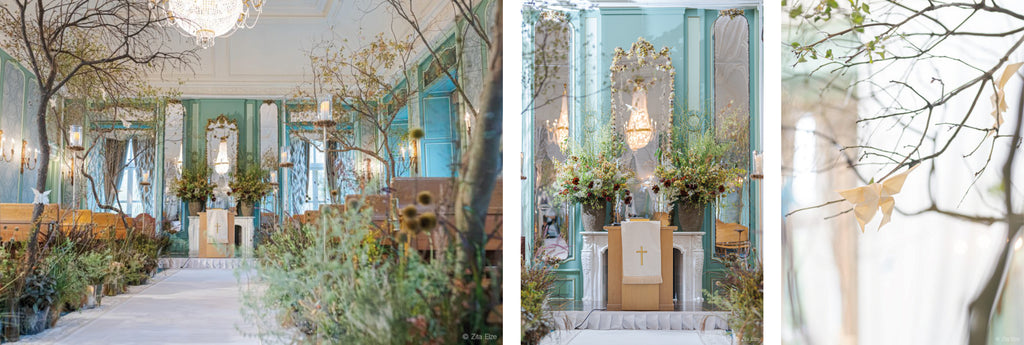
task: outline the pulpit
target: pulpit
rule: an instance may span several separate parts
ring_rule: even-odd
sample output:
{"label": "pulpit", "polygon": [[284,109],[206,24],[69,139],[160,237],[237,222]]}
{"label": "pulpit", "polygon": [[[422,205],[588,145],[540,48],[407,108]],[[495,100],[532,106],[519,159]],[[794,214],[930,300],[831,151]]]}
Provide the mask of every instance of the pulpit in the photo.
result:
{"label": "pulpit", "polygon": [[[661,226],[658,232],[660,239],[658,246],[659,255],[654,258],[650,257],[650,250],[641,247],[631,248],[627,253],[623,248],[623,239],[622,226],[605,226],[608,236],[608,291],[607,310],[658,310],[669,311],[674,310],[673,293],[673,233],[675,227]],[[660,283],[651,283],[650,277],[632,277],[624,282],[623,261],[624,255],[631,255],[642,261],[659,260],[660,268],[655,274],[660,273]]]}
{"label": "pulpit", "polygon": [[234,223],[235,221],[233,213],[222,209],[211,209],[206,212],[199,212],[199,232],[196,240],[199,246],[199,257],[206,258],[225,258],[234,256]]}

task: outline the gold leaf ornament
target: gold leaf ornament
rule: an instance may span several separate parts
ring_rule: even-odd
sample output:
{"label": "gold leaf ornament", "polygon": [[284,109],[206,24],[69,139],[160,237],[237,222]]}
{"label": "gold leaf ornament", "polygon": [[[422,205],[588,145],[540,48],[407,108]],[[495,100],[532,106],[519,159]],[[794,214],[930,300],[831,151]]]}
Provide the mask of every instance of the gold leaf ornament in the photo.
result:
{"label": "gold leaf ornament", "polygon": [[1002,113],[1008,110],[1008,106],[1005,97],[1004,89],[1005,85],[1024,63],[1024,62],[1020,62],[1008,65],[1007,65],[999,79],[996,81],[995,92],[991,98],[994,110],[992,112],[995,122],[993,129],[998,129],[1004,121]]}
{"label": "gold leaf ornament", "polygon": [[879,229],[891,220],[891,216],[895,203],[894,196],[900,192],[908,175],[920,165],[920,163],[899,174],[890,177],[880,182],[876,182],[865,186],[839,191],[838,192],[846,201],[854,205],[854,213],[863,233],[867,223],[871,221],[879,210],[881,210],[883,217],[879,226]]}

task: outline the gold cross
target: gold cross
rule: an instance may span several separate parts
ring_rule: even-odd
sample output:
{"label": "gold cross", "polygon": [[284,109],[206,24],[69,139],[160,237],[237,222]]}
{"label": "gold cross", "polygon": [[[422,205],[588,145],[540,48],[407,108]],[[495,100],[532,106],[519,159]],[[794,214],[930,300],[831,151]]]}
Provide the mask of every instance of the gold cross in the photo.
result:
{"label": "gold cross", "polygon": [[639,250],[635,252],[640,254],[640,261],[641,267],[643,264],[643,254],[647,253],[647,251],[643,250],[643,246],[641,246],[640,250]]}

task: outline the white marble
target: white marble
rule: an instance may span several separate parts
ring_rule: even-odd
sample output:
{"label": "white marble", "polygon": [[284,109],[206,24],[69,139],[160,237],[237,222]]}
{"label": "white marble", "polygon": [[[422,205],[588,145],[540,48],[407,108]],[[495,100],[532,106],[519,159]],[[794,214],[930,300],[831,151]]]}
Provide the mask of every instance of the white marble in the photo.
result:
{"label": "white marble", "polygon": [[189,216],[188,229],[189,251],[189,257],[199,257],[199,229],[200,225],[198,216]]}
{"label": "white marble", "polygon": [[[679,291],[676,302],[684,304],[703,301],[702,292],[702,282],[704,255],[702,232],[673,232],[673,240],[672,247],[680,251],[683,256],[680,265],[673,268],[678,273],[679,281],[674,282],[676,291]],[[604,231],[588,232],[581,232],[583,239],[583,244],[581,256],[583,283],[583,293],[582,302],[586,304],[599,305],[605,305],[606,285],[607,278],[604,274],[605,258],[604,254],[608,248],[608,233]]]}
{"label": "white marble", "polygon": [[240,244],[242,253],[244,257],[251,257],[254,249],[253,242],[255,230],[255,217],[244,217],[240,216],[235,218],[235,225],[241,227],[241,231],[240,233],[241,239]]}

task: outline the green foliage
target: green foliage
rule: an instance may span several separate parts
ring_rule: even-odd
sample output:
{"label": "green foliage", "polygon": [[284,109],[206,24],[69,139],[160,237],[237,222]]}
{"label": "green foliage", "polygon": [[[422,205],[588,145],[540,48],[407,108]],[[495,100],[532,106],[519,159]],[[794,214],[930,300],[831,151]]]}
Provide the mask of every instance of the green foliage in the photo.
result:
{"label": "green foliage", "polygon": [[112,256],[105,252],[90,252],[80,256],[78,262],[84,278],[88,283],[90,285],[97,285],[106,283],[109,275],[109,267],[112,260]]}
{"label": "green foliage", "polygon": [[541,339],[555,328],[555,321],[549,312],[544,310],[551,297],[556,279],[553,269],[557,268],[559,263],[547,257],[522,262],[521,287],[521,337],[524,344],[539,344]]}
{"label": "green foliage", "polygon": [[[746,174],[744,169],[733,167],[727,167],[724,163],[724,158],[730,146],[725,143],[717,143],[710,131],[705,131],[693,142],[687,145],[680,140],[674,141],[670,151],[660,153],[662,164],[656,168],[655,176],[659,178],[660,185],[654,188],[655,193],[662,192],[666,193],[677,202],[701,205],[713,202],[719,196],[732,191],[739,187],[742,182],[741,178]],[[683,137],[676,128],[673,137]]]}
{"label": "green foliage", "polygon": [[30,308],[36,312],[43,310],[52,305],[57,296],[57,284],[54,278],[50,276],[48,272],[42,269],[37,269],[26,277],[20,300],[20,305],[25,308]]}
{"label": "green foliage", "polygon": [[251,164],[247,167],[242,169],[233,174],[232,179],[228,186],[231,188],[231,196],[235,197],[238,201],[252,204],[260,200],[274,190],[268,181],[269,177],[269,171],[262,169],[259,165]]}
{"label": "green foliage", "polygon": [[213,193],[214,186],[209,182],[210,174],[209,168],[204,164],[195,164],[195,165],[182,171],[181,176],[173,181],[171,187],[170,192],[181,200],[191,202],[205,202]]}
{"label": "green foliage", "polygon": [[752,264],[745,259],[732,255],[725,258],[726,274],[725,278],[715,284],[722,290],[722,294],[713,294],[705,291],[711,304],[730,312],[730,316],[728,322],[729,326],[741,340],[740,344],[758,344],[762,343],[763,317],[763,270],[759,262]]}
{"label": "green foliage", "polygon": [[586,205],[599,205],[603,203],[612,201],[626,192],[626,182],[633,176],[632,172],[625,170],[619,162],[619,158],[624,152],[624,139],[614,131],[609,123],[596,131],[594,137],[598,141],[592,145],[578,145],[574,143],[569,143],[565,153],[568,158],[564,161],[555,161],[555,169],[556,173],[554,186],[556,199],[561,201]]}
{"label": "green foliage", "polygon": [[80,255],[74,252],[74,245],[71,241],[66,241],[53,249],[48,257],[43,261],[49,276],[53,278],[55,285],[55,298],[54,305],[62,309],[66,306],[76,309],[88,292],[87,288],[89,282],[86,276],[86,272],[83,268],[83,262]]}
{"label": "green foliage", "polygon": [[[245,312],[260,325],[260,337],[266,341],[285,339],[289,342],[307,343],[380,344],[452,344],[461,342],[471,287],[462,281],[454,248],[437,253],[428,260],[396,239],[381,233],[373,226],[370,208],[350,207],[340,215],[329,211],[319,226],[287,228],[271,234],[269,240],[259,249],[256,274],[262,283],[260,288],[245,292]],[[294,338],[297,329],[301,334],[299,338]]]}

